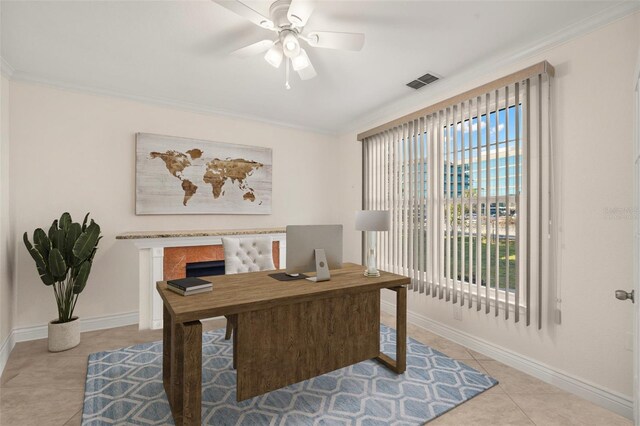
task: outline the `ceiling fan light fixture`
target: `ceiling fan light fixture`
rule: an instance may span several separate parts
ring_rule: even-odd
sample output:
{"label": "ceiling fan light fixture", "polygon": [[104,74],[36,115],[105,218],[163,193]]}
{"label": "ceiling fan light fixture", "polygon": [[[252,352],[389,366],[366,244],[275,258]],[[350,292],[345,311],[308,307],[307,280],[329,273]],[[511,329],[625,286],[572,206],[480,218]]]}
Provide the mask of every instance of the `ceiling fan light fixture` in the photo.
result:
{"label": "ceiling fan light fixture", "polygon": [[300,45],[298,40],[296,36],[291,32],[290,32],[284,36],[282,42],[284,53],[288,58],[293,58],[299,55],[300,49]]}
{"label": "ceiling fan light fixture", "polygon": [[307,40],[311,46],[316,45],[317,45],[319,41],[319,35],[317,34],[311,34],[307,36]]}
{"label": "ceiling fan light fixture", "polygon": [[264,59],[271,65],[278,69],[282,62],[283,58],[283,51],[280,42],[276,42],[265,54]]}
{"label": "ceiling fan light fixture", "polygon": [[303,21],[302,20],[299,16],[292,14],[289,15],[289,19],[293,25],[301,25]]}
{"label": "ceiling fan light fixture", "polygon": [[309,58],[304,49],[300,49],[300,53],[295,57],[291,59],[293,68],[295,71],[299,71],[304,69],[308,67],[310,65],[310,61]]}
{"label": "ceiling fan light fixture", "polygon": [[274,23],[268,20],[264,20],[260,22],[260,26],[266,29],[273,29],[274,27]]}
{"label": "ceiling fan light fixture", "polygon": [[[212,0],[217,4],[262,28],[277,33],[277,39],[268,38],[233,51],[232,55],[242,57],[264,54],[265,62],[278,69],[284,60],[286,67],[286,88],[290,89],[289,78],[291,68],[298,73],[301,80],[309,80],[318,75],[306,51],[301,47],[302,41],[313,48],[333,49],[351,51],[361,51],[364,45],[365,35],[361,33],[322,31],[307,31],[307,23],[313,12],[315,4],[320,0],[270,0],[269,14],[266,16],[243,3],[246,0]],[[414,82],[421,84],[428,84],[422,79],[429,76],[423,76]]]}

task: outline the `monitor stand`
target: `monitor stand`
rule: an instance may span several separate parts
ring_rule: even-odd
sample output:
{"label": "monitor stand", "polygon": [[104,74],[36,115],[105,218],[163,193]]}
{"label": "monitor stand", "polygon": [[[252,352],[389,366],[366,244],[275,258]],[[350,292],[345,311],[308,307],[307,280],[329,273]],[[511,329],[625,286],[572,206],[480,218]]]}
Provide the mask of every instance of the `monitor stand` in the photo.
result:
{"label": "monitor stand", "polygon": [[315,282],[319,282],[326,281],[330,280],[330,274],[326,258],[325,249],[315,249],[316,277],[310,277],[305,279]]}

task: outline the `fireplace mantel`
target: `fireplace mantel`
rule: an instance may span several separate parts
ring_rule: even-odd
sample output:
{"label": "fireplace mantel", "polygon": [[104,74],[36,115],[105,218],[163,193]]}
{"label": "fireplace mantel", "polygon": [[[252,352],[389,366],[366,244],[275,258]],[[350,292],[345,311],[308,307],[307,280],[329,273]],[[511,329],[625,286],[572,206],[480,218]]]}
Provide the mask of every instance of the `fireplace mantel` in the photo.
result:
{"label": "fireplace mantel", "polygon": [[117,235],[115,239],[124,240],[160,239],[177,238],[208,237],[213,237],[250,235],[271,234],[285,234],[286,228],[257,228],[255,229],[238,229],[216,230],[193,230],[171,231],[140,231],[128,232]]}
{"label": "fireplace mantel", "polygon": [[205,230],[187,231],[151,231],[129,232],[117,235],[115,239],[129,241],[137,247],[139,258],[139,329],[155,329],[162,328],[162,301],[155,288],[156,282],[164,280],[164,249],[170,247],[184,247],[218,245],[222,244],[222,237],[250,238],[262,235],[270,235],[274,241],[279,241],[279,260],[280,268],[286,267],[286,228],[263,228],[259,229]]}

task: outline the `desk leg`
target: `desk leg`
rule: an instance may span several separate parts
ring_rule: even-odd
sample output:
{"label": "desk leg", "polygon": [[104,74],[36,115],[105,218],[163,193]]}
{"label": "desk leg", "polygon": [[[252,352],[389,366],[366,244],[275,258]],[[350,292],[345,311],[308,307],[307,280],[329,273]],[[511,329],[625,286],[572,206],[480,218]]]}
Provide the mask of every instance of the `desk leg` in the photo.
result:
{"label": "desk leg", "polygon": [[406,369],[407,332],[407,287],[401,287],[397,289],[396,301],[397,317],[397,336],[396,359],[398,373],[404,373]]}
{"label": "desk leg", "polygon": [[200,321],[194,321],[185,323],[172,323],[171,346],[171,387],[171,404],[172,412],[176,426],[189,426],[201,424],[201,393],[202,371],[202,325]]}
{"label": "desk leg", "polygon": [[407,319],[406,312],[406,287],[398,287],[389,289],[396,292],[396,330],[397,334],[396,339],[396,359],[394,360],[383,353],[380,353],[376,359],[390,369],[399,374],[405,373],[406,367],[406,350],[407,346],[406,323]]}
{"label": "desk leg", "polygon": [[171,368],[172,324],[170,313],[167,308],[163,304],[163,385],[170,405],[172,405],[171,373]]}
{"label": "desk leg", "polygon": [[238,324],[237,326],[238,319],[238,315],[234,315],[229,317],[230,319],[233,331],[232,337],[233,359],[233,370],[237,369],[237,359],[238,331]]}

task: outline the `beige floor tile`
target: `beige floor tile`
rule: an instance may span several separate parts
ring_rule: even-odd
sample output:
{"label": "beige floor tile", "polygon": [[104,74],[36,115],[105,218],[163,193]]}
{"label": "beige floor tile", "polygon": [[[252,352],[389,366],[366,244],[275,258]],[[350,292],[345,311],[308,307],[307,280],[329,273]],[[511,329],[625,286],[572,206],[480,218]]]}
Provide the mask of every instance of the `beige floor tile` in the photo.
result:
{"label": "beige floor tile", "polygon": [[79,426],[81,425],[82,417],[82,410],[79,410],[75,415],[64,424],[64,426]]}
{"label": "beige floor tile", "polygon": [[87,340],[87,345],[83,347],[74,348],[70,353],[77,349],[78,351],[83,350],[90,350],[95,352],[95,349],[102,351],[115,349],[136,344],[162,340],[162,330],[138,330],[137,324],[132,326],[122,327],[106,330],[99,334],[95,339]]}
{"label": "beige floor tile", "polygon": [[499,381],[499,385],[508,395],[519,394],[564,393],[565,392],[558,388],[508,366],[497,361],[491,360],[477,360],[488,374]]}
{"label": "beige floor tile", "polygon": [[[145,342],[162,340],[162,330],[139,331],[136,325],[82,334],[81,345],[71,350],[59,353],[48,353],[46,339],[19,343],[12,352],[0,382],[0,425],[80,425],[81,413],[87,357],[90,353],[115,349]],[[440,417],[430,424],[459,425],[521,425],[532,424],[525,412],[539,424],[571,424],[567,419],[577,419],[579,424],[583,414],[590,413],[581,424],[630,424],[626,420],[576,397],[567,394],[559,389],[418,327],[408,325],[409,336],[461,361],[474,369],[494,377],[502,383]],[[203,330],[207,331],[224,327],[227,322],[223,319],[203,322]],[[380,316],[386,325],[395,326],[395,317],[384,313]],[[577,411],[581,413],[572,417],[566,417]]]}
{"label": "beige floor tile", "polygon": [[445,354],[450,357],[459,360],[474,360],[473,356],[471,355],[465,347],[453,342],[443,338],[439,338],[429,342],[427,344],[434,349]]}
{"label": "beige floor tile", "polygon": [[[45,355],[48,357],[59,357],[83,355],[88,355],[91,351],[95,352],[91,346],[97,346],[102,344],[100,336],[106,333],[121,333],[120,329],[133,330],[132,326],[118,328],[81,333],[81,343],[76,347],[66,351],[54,353],[49,352],[47,338],[30,341],[17,343],[11,354],[18,358],[25,356],[33,356],[37,354]],[[137,325],[134,329],[137,330]]]}
{"label": "beige floor tile", "polygon": [[[17,343],[11,353],[13,359],[19,359],[26,356],[33,356],[37,354],[46,354],[51,357],[64,354],[67,352],[52,353],[48,352],[47,339],[39,339],[30,341]],[[81,335],[81,343],[82,339],[83,335]],[[95,335],[92,337],[95,338]]]}
{"label": "beige floor tile", "polygon": [[552,426],[587,425],[599,426],[604,425],[610,426],[625,425],[632,425],[631,421],[578,397],[568,393],[560,394],[516,394],[510,395],[516,404],[538,425]]}
{"label": "beige floor tile", "polygon": [[160,340],[162,339],[162,330],[144,331],[138,331],[137,326],[128,326],[108,330],[104,330],[97,332],[92,332],[91,337],[82,332],[80,344],[74,348],[66,351],[55,353],[48,352],[46,339],[28,342],[18,343],[14,351],[18,357],[27,356],[45,356],[48,358],[61,358],[75,356],[82,356],[87,357],[89,354],[97,352],[117,349],[127,346]]}
{"label": "beige floor tile", "polygon": [[226,326],[226,319],[222,318],[224,319],[207,320],[202,322],[203,324],[203,331],[208,331],[215,330],[221,328],[225,328]]}
{"label": "beige floor tile", "polygon": [[23,388],[0,388],[0,424],[4,426],[40,426],[44,425],[51,426],[62,426],[76,413],[82,409],[83,389],[72,390],[27,387]]}
{"label": "beige floor tile", "polygon": [[[437,350],[452,358],[462,360],[473,360],[474,358],[468,350],[463,346],[450,341],[424,329],[408,323],[407,328],[407,332],[408,336]],[[381,316],[381,320],[386,326],[395,327],[395,321],[388,321],[388,315],[383,313]]]}
{"label": "beige floor tile", "polygon": [[393,315],[383,312],[381,312],[381,322],[386,325],[390,327],[395,328],[396,326],[396,319],[395,315]]}
{"label": "beige floor tile", "polygon": [[482,395],[506,395],[506,393],[497,385],[496,385],[491,388],[483,392]]}
{"label": "beige floor tile", "polygon": [[[31,341],[18,343],[13,350],[10,361],[18,362],[25,357],[30,357],[61,358],[75,356],[87,356],[92,353],[118,349],[126,346],[162,340],[162,330],[147,330],[139,331],[137,325],[133,325],[111,329],[81,333],[81,343],[76,347],[66,351],[55,353],[48,352],[47,339],[42,339]],[[226,322],[223,318],[223,320],[213,320],[203,322],[203,330],[206,331],[218,329],[225,326]]]}
{"label": "beige floor tile", "polygon": [[474,359],[479,360],[493,360],[492,358],[478,352],[474,351],[470,349],[467,349]]}
{"label": "beige floor tile", "polygon": [[468,425],[474,425],[478,426],[489,425],[532,425],[534,424],[510,398],[506,394],[495,391],[492,392],[493,388],[457,407],[440,417],[428,423],[429,426],[434,425],[449,425],[453,426]]}
{"label": "beige floor tile", "polygon": [[87,366],[87,356],[70,356],[68,357],[25,357],[21,359],[18,367],[13,366],[3,375],[3,379],[1,385],[3,390],[9,388],[39,387],[52,389],[83,390]]}
{"label": "beige floor tile", "polygon": [[439,336],[416,327],[408,327],[408,335],[420,342],[425,344],[438,351],[452,358],[460,360],[474,360],[474,358],[468,350],[463,346],[446,339]]}
{"label": "beige floor tile", "polygon": [[488,374],[487,372],[481,364],[477,361],[473,359],[466,359],[462,360],[459,360],[459,361],[472,368],[484,374]]}

